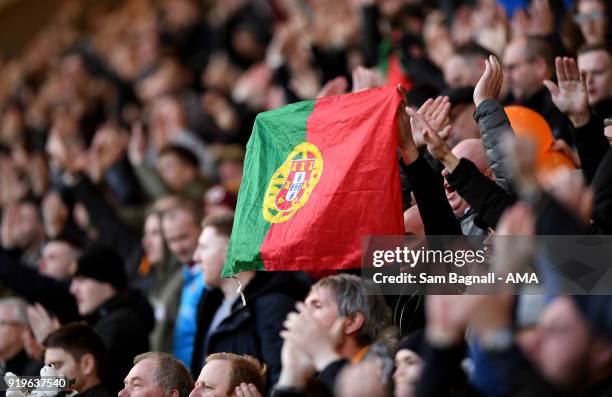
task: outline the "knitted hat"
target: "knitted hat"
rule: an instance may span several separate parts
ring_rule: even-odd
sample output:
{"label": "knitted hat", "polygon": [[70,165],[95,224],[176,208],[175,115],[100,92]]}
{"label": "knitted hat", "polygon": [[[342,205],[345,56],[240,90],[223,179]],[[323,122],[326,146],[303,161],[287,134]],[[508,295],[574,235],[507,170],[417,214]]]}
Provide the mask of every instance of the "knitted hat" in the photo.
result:
{"label": "knitted hat", "polygon": [[124,289],[127,285],[127,277],[124,268],[123,260],[115,250],[101,245],[91,245],[77,261],[77,269],[73,277],[84,277],[111,284],[115,288],[119,290]]}
{"label": "knitted hat", "polygon": [[420,328],[415,330],[408,334],[405,338],[401,340],[396,349],[396,352],[400,350],[404,349],[412,351],[418,355],[422,356],[424,352],[425,334],[424,328]]}

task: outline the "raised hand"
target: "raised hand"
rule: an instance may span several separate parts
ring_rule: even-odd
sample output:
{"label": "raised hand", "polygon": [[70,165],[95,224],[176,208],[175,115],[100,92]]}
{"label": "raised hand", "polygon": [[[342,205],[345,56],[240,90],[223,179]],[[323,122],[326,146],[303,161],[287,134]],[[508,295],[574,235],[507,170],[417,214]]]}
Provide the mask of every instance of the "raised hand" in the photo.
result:
{"label": "raised hand", "polygon": [[531,21],[529,34],[537,36],[545,36],[554,32],[555,28],[555,17],[548,0],[533,0],[529,8],[530,20]]}
{"label": "raised hand", "polygon": [[283,343],[281,354],[282,368],[278,383],[280,386],[301,388],[305,387],[310,376],[314,374],[316,370],[311,358],[304,352],[302,348],[289,340],[285,339]]}
{"label": "raised hand", "polygon": [[36,303],[27,308],[27,316],[33,334],[38,343],[42,343],[47,336],[47,335],[56,330],[60,327],[60,323],[56,317],[50,315],[43,306],[38,303]]}
{"label": "raised hand", "polygon": [[448,347],[461,342],[468,327],[482,337],[488,333],[507,328],[511,322],[511,317],[513,297],[506,294],[496,295],[428,295],[425,304],[427,321],[426,332],[426,337],[431,344],[438,347]]}
{"label": "raised hand", "polygon": [[202,96],[202,103],[204,111],[211,116],[219,128],[224,132],[230,133],[236,130],[239,125],[239,117],[235,109],[225,97],[221,94],[213,92],[208,92]]}
{"label": "raised hand", "polygon": [[29,164],[28,171],[28,175],[32,192],[39,197],[42,196],[47,189],[49,184],[48,164],[44,156],[40,153],[35,153],[28,157]]}
{"label": "raised hand", "polygon": [[456,344],[462,341],[467,327],[469,323],[469,313],[473,310],[472,297],[468,295],[428,295],[425,301],[425,309],[427,321],[426,330],[426,336],[430,344],[437,347],[448,347]]}
{"label": "raised hand", "polygon": [[498,99],[501,89],[503,81],[503,74],[501,65],[494,55],[490,55],[488,59],[485,62],[485,70],[483,74],[475,87],[473,97],[475,105],[478,106],[487,99]]}
{"label": "raised hand", "polygon": [[25,352],[30,358],[41,363],[43,359],[43,349],[39,342],[36,340],[29,329],[25,329],[22,334],[22,340]]}
{"label": "raised hand", "polygon": [[144,162],[146,146],[147,142],[142,123],[141,121],[136,121],[132,124],[131,133],[128,145],[128,158],[131,164],[135,166],[140,165]]}
{"label": "raised hand", "polygon": [[494,254],[492,263],[493,267],[492,270],[497,275],[504,276],[510,273],[520,272],[524,272],[528,270],[528,266],[533,262],[533,256],[535,252],[535,242],[533,238],[535,231],[536,217],[532,209],[525,202],[520,202],[505,210],[498,223],[496,229],[496,234],[493,241],[493,250]]}
{"label": "raised hand", "polygon": [[[412,131],[410,123],[410,119],[406,111],[405,100],[402,100],[398,106],[396,117],[398,128],[398,138],[400,149],[404,163],[408,165],[415,161],[418,157],[419,153],[412,136]],[[397,85],[397,89],[401,96],[405,99],[405,91],[401,85]]]}
{"label": "raised hand", "polygon": [[96,182],[100,181],[104,173],[114,164],[122,158],[128,146],[128,137],[126,133],[115,126],[107,125],[99,129],[96,133],[89,151],[89,165],[88,169],[90,178]]}
{"label": "raised hand", "polygon": [[42,204],[42,213],[44,226],[47,236],[54,238],[58,236],[63,231],[65,224],[69,217],[69,210],[62,200],[59,194],[55,191],[51,191],[44,196]]}
{"label": "raised hand", "polygon": [[439,133],[430,125],[425,116],[410,108],[406,108],[406,111],[411,118],[411,124],[413,127],[413,137],[415,136],[414,132],[417,128],[422,135],[422,139],[427,147],[428,152],[435,158],[442,162],[449,173],[453,172],[459,162],[458,158],[452,154],[451,150],[441,136],[447,135],[451,127],[450,125],[446,127]]}
{"label": "raised hand", "polygon": [[314,366],[320,371],[329,363],[339,358],[337,351],[338,346],[340,345],[344,336],[345,318],[341,317],[336,320],[330,329],[321,326],[317,320],[312,315],[307,307],[302,303],[297,303],[298,313],[294,312],[288,314],[287,318],[284,323],[286,330],[281,331],[281,335],[285,341],[300,347],[299,348],[310,357]]}
{"label": "raised hand", "polygon": [[250,383],[249,384],[243,383],[240,384],[240,385],[235,388],[234,392],[236,396],[237,397],[260,397],[262,396],[254,385]]}
{"label": "raised hand", "polygon": [[352,71],[353,87],[352,92],[357,92],[365,90],[371,88],[379,87],[384,85],[384,80],[378,71],[374,69],[370,69],[360,66]]}
{"label": "raised hand", "polygon": [[320,90],[316,97],[316,98],[320,98],[328,96],[339,95],[346,93],[348,86],[348,82],[344,76],[339,76],[327,82]]}
{"label": "raised hand", "polygon": [[19,213],[19,208],[18,204],[12,204],[5,207],[2,212],[2,218],[0,222],[0,246],[6,249],[11,249],[17,247],[19,240],[17,231],[20,220]]}
{"label": "raised hand", "polygon": [[585,124],[589,121],[590,115],[588,105],[588,97],[586,85],[586,76],[578,70],[576,62],[573,58],[563,57],[556,57],[555,63],[558,85],[549,80],[545,80],[544,84],[550,92],[554,103],[560,111],[566,114],[575,127],[579,127]]}
{"label": "raised hand", "polygon": [[86,155],[76,144],[70,144],[67,137],[63,137],[60,133],[52,132],[47,142],[46,149],[53,163],[54,163],[62,169],[69,172],[74,173],[82,171],[86,168],[87,164]]}
{"label": "raised hand", "polygon": [[[430,98],[420,107],[416,113],[422,116],[426,123],[444,139],[446,138],[450,129],[442,129],[442,127],[448,120],[448,116],[451,106],[448,97],[444,96],[438,96],[435,100]],[[424,132],[422,124],[411,118],[410,123],[414,142],[418,149],[419,148],[426,145],[424,138]]]}
{"label": "raised hand", "polygon": [[528,10],[520,9],[516,11],[512,20],[512,32],[514,37],[527,36],[545,36],[554,32],[555,26],[555,18],[551,8],[547,0],[533,0]]}
{"label": "raised hand", "polygon": [[582,220],[585,224],[589,222],[592,213],[594,202],[594,192],[590,187],[585,184],[583,176],[575,174],[565,169],[562,169],[546,180],[543,187],[544,189],[569,211],[576,215],[577,218]]}
{"label": "raised hand", "polygon": [[23,179],[19,177],[19,170],[13,159],[8,157],[0,156],[0,207],[5,207],[15,203],[25,196],[28,191],[28,186]]}

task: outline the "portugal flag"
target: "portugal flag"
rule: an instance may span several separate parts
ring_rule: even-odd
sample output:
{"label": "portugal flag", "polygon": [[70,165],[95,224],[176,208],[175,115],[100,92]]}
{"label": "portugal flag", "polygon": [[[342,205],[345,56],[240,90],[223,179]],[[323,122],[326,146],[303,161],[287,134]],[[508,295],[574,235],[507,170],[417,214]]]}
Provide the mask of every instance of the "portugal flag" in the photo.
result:
{"label": "portugal flag", "polygon": [[361,239],[363,235],[403,234],[402,205],[397,150],[396,111],[401,99],[395,87],[385,87],[345,95],[326,97],[317,100],[300,102],[259,114],[255,121],[253,131],[247,146],[243,180],[240,188],[232,234],[223,276],[227,277],[246,270],[324,270],[360,267]]}

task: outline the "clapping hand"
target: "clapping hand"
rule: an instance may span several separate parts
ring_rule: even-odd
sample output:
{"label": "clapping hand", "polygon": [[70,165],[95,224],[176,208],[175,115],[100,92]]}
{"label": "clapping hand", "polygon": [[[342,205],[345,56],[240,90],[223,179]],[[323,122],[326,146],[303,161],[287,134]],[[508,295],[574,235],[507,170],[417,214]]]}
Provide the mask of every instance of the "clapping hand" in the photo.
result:
{"label": "clapping hand", "polygon": [[353,87],[352,92],[357,92],[365,90],[372,88],[383,86],[385,82],[383,78],[378,71],[374,69],[370,69],[360,66],[358,66],[352,73]]}
{"label": "clapping hand", "polygon": [[447,126],[439,133],[430,125],[425,116],[410,108],[406,108],[406,111],[411,118],[413,137],[415,136],[415,129],[418,129],[422,135],[422,138],[430,154],[435,158],[442,162],[449,173],[452,173],[460,161],[451,151],[447,144],[442,137],[448,134],[451,126]]}
{"label": "clapping hand", "polygon": [[473,96],[474,102],[477,107],[484,101],[487,99],[498,99],[501,89],[503,81],[503,74],[501,65],[495,56],[491,55],[485,62],[485,70],[483,74],[475,87]]}
{"label": "clapping hand", "polygon": [[27,314],[29,323],[33,334],[38,343],[42,343],[47,336],[52,332],[56,330],[61,326],[57,318],[49,314],[41,304],[35,302],[35,304],[27,308]]}
{"label": "clapping hand", "polygon": [[340,358],[337,352],[337,347],[341,344],[344,332],[345,318],[341,317],[334,322],[331,329],[327,329],[319,324],[319,323],[312,315],[307,307],[302,303],[297,303],[298,312],[289,313],[284,323],[286,330],[282,331],[281,335],[285,341],[300,347],[310,358],[314,366],[320,371],[328,364]]}
{"label": "clapping hand", "polygon": [[[444,96],[438,96],[435,100],[430,98],[414,113],[422,117],[418,118],[412,117],[410,121],[414,142],[418,149],[419,148],[426,145],[425,136],[425,125],[419,121],[422,118],[432,131],[436,131],[442,139],[446,139],[450,131],[450,125],[445,125],[448,121],[448,116],[450,111],[451,105],[448,97]],[[410,116],[408,109],[406,110]]]}

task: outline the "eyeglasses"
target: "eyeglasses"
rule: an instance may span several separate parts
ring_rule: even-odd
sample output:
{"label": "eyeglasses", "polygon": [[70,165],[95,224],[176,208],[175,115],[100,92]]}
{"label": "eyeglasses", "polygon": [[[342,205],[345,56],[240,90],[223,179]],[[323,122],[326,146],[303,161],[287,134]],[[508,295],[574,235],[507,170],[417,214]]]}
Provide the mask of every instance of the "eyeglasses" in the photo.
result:
{"label": "eyeglasses", "polygon": [[579,24],[578,25],[590,22],[590,21],[594,22],[603,19],[605,15],[603,11],[601,10],[597,10],[589,13],[583,14],[578,14],[574,15],[573,19],[575,24]]}

